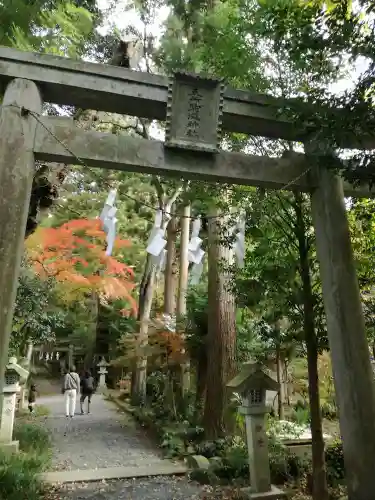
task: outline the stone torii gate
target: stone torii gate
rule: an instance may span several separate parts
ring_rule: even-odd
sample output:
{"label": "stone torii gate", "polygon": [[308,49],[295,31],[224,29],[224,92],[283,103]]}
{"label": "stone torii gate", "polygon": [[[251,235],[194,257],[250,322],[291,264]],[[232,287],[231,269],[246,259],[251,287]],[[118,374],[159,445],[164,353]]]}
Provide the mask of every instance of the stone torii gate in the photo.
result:
{"label": "stone torii gate", "polygon": [[[89,166],[182,177],[186,178],[276,188],[286,186],[310,193],[332,360],[350,497],[356,500],[371,500],[375,487],[375,396],[360,295],[351,247],[344,195],[369,196],[371,191],[355,189],[329,170],[315,164],[310,166],[306,156],[298,154],[280,159],[225,152],[218,149],[221,125],[224,130],[291,140],[301,139],[301,133],[296,125],[287,121],[279,112],[286,103],[266,96],[225,88],[220,81],[178,74],[172,79],[114,67],[0,48],[0,83],[5,89],[0,120],[0,381],[4,376],[19,269],[22,252],[35,160],[74,164],[78,157]],[[53,103],[166,121],[166,143],[78,129],[69,118],[42,117],[42,100]],[[347,147],[372,148],[375,144],[375,137],[370,134],[357,140],[354,136],[348,139]]]}

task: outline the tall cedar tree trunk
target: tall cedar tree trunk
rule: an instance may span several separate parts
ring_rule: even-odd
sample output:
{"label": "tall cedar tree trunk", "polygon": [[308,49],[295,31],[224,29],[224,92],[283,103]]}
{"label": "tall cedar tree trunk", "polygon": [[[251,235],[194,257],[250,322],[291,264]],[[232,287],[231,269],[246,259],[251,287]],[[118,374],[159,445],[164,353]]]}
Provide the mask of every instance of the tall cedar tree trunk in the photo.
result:
{"label": "tall cedar tree trunk", "polygon": [[[166,234],[167,243],[166,248],[166,259],[164,275],[164,313],[168,315],[173,316],[175,312],[176,300],[176,290],[177,286],[176,277],[175,259],[176,255],[176,245],[177,221],[175,217],[173,217],[168,224]],[[170,407],[174,415],[176,414],[176,403],[174,391],[175,377],[174,368],[170,366],[167,355],[167,375],[166,398],[167,405]]]}
{"label": "tall cedar tree trunk", "polygon": [[97,298],[97,311],[96,334],[96,341],[95,352],[96,356],[104,356],[108,362],[109,349],[108,334],[108,329],[106,320],[103,321],[103,316],[104,310],[100,302],[99,295]]}
{"label": "tall cedar tree trunk", "polygon": [[[147,288],[145,292],[142,314],[140,321],[140,328],[137,340],[137,347],[142,350],[148,344],[148,325],[150,318],[152,305],[154,284],[156,275],[156,270],[155,266],[151,265],[150,273]],[[132,387],[131,400],[133,405],[144,405],[146,400],[147,363],[147,357],[142,355],[137,358],[135,369],[132,375]]]}
{"label": "tall cedar tree trunk", "polygon": [[[186,317],[187,309],[187,299],[188,277],[189,262],[188,257],[188,248],[190,233],[190,224],[191,206],[189,205],[185,205],[183,211],[183,216],[181,220],[180,256],[179,263],[179,280],[177,304],[177,319],[180,321]],[[184,359],[181,365],[181,381],[180,383],[183,398],[190,389],[190,363],[189,354],[184,348],[183,350]]]}
{"label": "tall cedar tree trunk", "polygon": [[276,365],[277,381],[279,385],[278,400],[278,415],[280,420],[284,420],[285,416],[284,407],[285,398],[284,394],[283,371],[283,361],[279,342],[277,343],[276,350]]}
{"label": "tall cedar tree trunk", "polygon": [[167,227],[167,243],[166,250],[167,252],[164,279],[164,313],[172,316],[175,312],[176,280],[176,269],[175,265],[176,249],[176,243],[177,221],[174,216],[170,221]]}
{"label": "tall cedar tree trunk", "polygon": [[[152,258],[150,254],[147,254],[144,270],[140,284],[137,319],[140,323],[144,317],[147,304],[147,297],[151,296],[151,303],[152,301],[153,292],[152,273],[153,268],[152,263]],[[135,359],[132,364],[131,387],[131,399],[133,404],[135,405],[144,398],[141,393],[143,389],[140,386],[138,367],[141,363],[141,360]],[[140,343],[140,334],[139,332],[136,344]]]}
{"label": "tall cedar tree trunk", "polygon": [[[148,326],[150,318],[156,278],[156,268],[152,261],[152,256],[148,253],[144,273],[140,284],[139,299],[138,320],[140,323],[140,329],[137,341],[137,346],[141,349],[147,345],[148,341]],[[133,368],[131,385],[132,389],[131,400],[134,405],[144,404],[146,399],[147,360],[147,356],[140,356],[136,361]],[[164,209],[165,214],[170,214],[172,206],[181,191],[181,187],[177,188],[171,197],[164,203],[164,195],[162,187],[157,181],[156,183],[160,207]],[[164,217],[162,223],[162,227],[165,231],[168,226],[169,217]]]}
{"label": "tall cedar tree trunk", "polygon": [[84,366],[85,370],[93,370],[92,376],[96,376],[95,370],[98,369],[94,366],[94,355],[96,350],[97,336],[98,331],[97,324],[98,321],[99,299],[97,292],[93,291],[91,295],[91,310],[92,320],[91,324],[92,332],[92,342],[86,347],[86,351],[84,359]]}
{"label": "tall cedar tree trunk", "polygon": [[227,382],[234,376],[236,368],[235,362],[236,344],[235,299],[231,291],[232,285],[229,273],[221,266],[224,262],[226,267],[232,260],[234,252],[227,246],[220,245],[220,226],[224,227],[225,221],[221,225],[218,219],[210,218],[208,224],[208,323],[207,352],[207,386],[205,408],[203,422],[206,438],[211,440],[222,436],[230,422],[226,418],[229,400],[229,393],[226,387]]}
{"label": "tall cedar tree trunk", "polygon": [[304,332],[307,349],[309,396],[311,419],[312,448],[313,500],[329,500],[326,474],[325,455],[325,448],[322,427],[322,419],[320,405],[318,370],[318,348],[317,339],[315,331],[314,310],[314,301],[313,297],[309,264],[308,247],[306,236],[305,224],[303,217],[303,197],[299,194],[295,194],[296,234],[298,239],[300,268],[300,272],[302,281],[304,312]]}
{"label": "tall cedar tree trunk", "polygon": [[204,402],[206,397],[207,387],[207,355],[205,347],[201,351],[198,359],[196,368],[197,372],[196,385],[195,400],[196,406],[200,411],[204,406]]}
{"label": "tall cedar tree trunk", "polygon": [[190,232],[190,225],[191,205],[185,205],[183,211],[183,216],[181,220],[180,257],[179,274],[178,301],[177,299],[177,317],[186,317],[187,307],[186,297],[188,285],[188,270],[189,266],[188,255],[188,248]]}
{"label": "tall cedar tree trunk", "polygon": [[152,256],[149,254],[147,254],[145,266],[140,285],[138,305],[138,311],[137,320],[140,321],[142,317],[145,306],[146,295],[147,295],[150,284],[151,273],[152,269]]}

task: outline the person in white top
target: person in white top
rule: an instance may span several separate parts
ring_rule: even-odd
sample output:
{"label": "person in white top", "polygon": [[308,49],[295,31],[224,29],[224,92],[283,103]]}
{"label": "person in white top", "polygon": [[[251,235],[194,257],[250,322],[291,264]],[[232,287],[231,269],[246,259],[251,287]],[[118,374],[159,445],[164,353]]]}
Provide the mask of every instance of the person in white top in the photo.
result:
{"label": "person in white top", "polygon": [[76,372],[74,366],[67,370],[67,372],[64,377],[62,391],[65,397],[65,412],[67,418],[72,418],[75,414],[77,395],[80,389],[80,377]]}

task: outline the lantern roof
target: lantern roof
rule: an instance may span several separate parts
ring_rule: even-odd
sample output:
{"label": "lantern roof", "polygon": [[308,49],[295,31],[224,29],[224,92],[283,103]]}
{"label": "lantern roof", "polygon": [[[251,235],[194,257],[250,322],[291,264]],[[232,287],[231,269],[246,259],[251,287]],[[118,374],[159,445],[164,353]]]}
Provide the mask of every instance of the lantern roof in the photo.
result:
{"label": "lantern roof", "polygon": [[272,391],[279,391],[279,384],[264,371],[264,366],[260,363],[249,362],[244,364],[240,371],[226,386],[233,391],[241,393],[254,389],[260,389]]}
{"label": "lantern roof", "polygon": [[15,357],[11,357],[9,360],[8,364],[6,366],[6,371],[15,371],[19,376],[21,380],[26,380],[29,374],[29,371],[24,368],[17,363],[17,359]]}

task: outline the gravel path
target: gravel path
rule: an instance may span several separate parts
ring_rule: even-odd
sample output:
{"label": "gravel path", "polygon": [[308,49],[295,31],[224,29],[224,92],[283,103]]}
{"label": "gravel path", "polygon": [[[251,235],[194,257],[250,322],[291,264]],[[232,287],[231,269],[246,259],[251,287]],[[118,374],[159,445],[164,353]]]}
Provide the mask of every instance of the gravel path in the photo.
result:
{"label": "gravel path", "polygon": [[[64,414],[63,395],[40,398],[38,403],[49,408],[50,414],[44,421],[51,432],[54,446],[53,463],[53,470],[78,470],[122,466],[151,466],[165,462],[152,444],[128,415],[118,411],[116,407],[99,395],[94,396],[90,415],[77,415],[71,420],[67,420]],[[48,500],[218,500],[238,498],[231,495],[227,496],[223,491],[215,491],[209,486],[202,486],[189,480],[185,477],[166,476],[80,483],[79,482],[61,485],[51,488],[47,496]]]}
{"label": "gravel path", "polygon": [[94,395],[90,415],[77,415],[72,419],[67,420],[64,414],[64,404],[62,395],[42,398],[37,402],[49,408],[51,413],[46,419],[46,424],[51,432],[54,446],[52,468],[54,470],[76,470],[123,466],[150,466],[164,462],[161,455],[129,416],[118,411],[116,407],[99,395]]}
{"label": "gravel path", "polygon": [[152,478],[138,479],[107,482],[81,484],[77,483],[63,486],[59,488],[58,493],[59,500],[196,500],[206,498],[205,493],[206,488],[191,482],[184,478],[168,477],[156,477]]}

